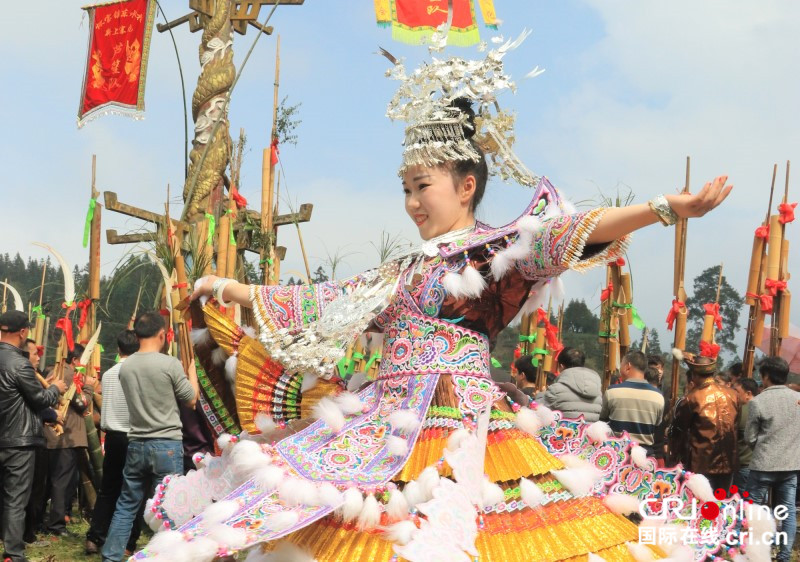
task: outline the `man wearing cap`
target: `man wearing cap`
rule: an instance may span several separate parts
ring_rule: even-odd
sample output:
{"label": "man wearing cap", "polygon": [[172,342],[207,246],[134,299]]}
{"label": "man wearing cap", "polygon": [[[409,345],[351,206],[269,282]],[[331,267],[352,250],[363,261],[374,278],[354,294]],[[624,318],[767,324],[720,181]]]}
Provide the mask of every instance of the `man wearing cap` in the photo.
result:
{"label": "man wearing cap", "polygon": [[14,562],[25,561],[23,535],[25,523],[25,508],[31,492],[34,468],[35,448],[44,446],[43,425],[38,413],[42,409],[56,405],[60,394],[66,390],[63,381],[56,381],[46,389],[39,383],[25,347],[30,325],[26,314],[19,311],[10,311],[0,316],[0,473],[3,484],[3,496],[2,537],[4,541],[4,557]]}
{"label": "man wearing cap", "polygon": [[732,389],[715,381],[717,360],[713,358],[684,353],[682,359],[688,368],[692,383],[692,388],[676,408],[672,431],[672,435],[680,435],[688,441],[683,448],[680,459],[686,469],[706,476],[714,489],[721,488],[727,490],[731,484],[732,477],[738,466],[737,434],[740,412],[739,398]]}

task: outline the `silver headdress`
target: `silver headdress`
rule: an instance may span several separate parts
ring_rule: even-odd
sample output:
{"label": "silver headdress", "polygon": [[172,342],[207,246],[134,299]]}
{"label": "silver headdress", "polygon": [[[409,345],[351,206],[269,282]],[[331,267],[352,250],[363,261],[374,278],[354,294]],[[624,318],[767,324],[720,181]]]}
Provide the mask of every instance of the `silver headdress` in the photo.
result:
{"label": "silver headdress", "polygon": [[[504,42],[502,38],[491,39],[500,46],[488,51],[484,60],[469,60],[457,57],[442,59],[432,56],[432,60],[407,74],[402,59],[389,58],[395,63],[386,76],[400,81],[401,85],[388,105],[386,117],[407,122],[401,175],[408,167],[416,165],[432,166],[455,160],[470,160],[477,161],[480,157],[468,136],[487,154],[491,171],[505,180],[513,179],[524,186],[536,187],[540,179],[526,168],[512,150],[514,139],[514,114],[501,110],[495,96],[503,90],[516,91],[516,87],[504,70],[502,60],[506,53],[518,47],[531,32],[525,30],[516,40]],[[469,116],[453,104],[458,99],[468,99],[476,108],[474,135],[465,135],[464,126],[469,126]],[[434,37],[430,49],[432,53],[441,51],[444,45],[442,38]],[[525,77],[532,77],[544,72],[537,67]],[[485,51],[488,46],[483,42],[478,50]]]}

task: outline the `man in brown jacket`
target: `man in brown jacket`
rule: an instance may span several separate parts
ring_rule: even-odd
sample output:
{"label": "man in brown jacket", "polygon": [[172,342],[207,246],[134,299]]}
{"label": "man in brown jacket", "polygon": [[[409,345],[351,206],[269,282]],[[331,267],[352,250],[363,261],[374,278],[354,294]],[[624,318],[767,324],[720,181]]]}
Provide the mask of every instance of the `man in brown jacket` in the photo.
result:
{"label": "man in brown jacket", "polygon": [[731,388],[717,383],[714,379],[716,372],[716,360],[706,357],[696,356],[686,353],[684,357],[692,383],[692,388],[676,408],[671,434],[673,441],[672,445],[681,449],[679,457],[686,470],[701,474],[707,477],[713,489],[722,488],[727,490],[731,484],[733,473],[738,469],[737,434],[740,411],[739,399]]}
{"label": "man in brown jacket", "polygon": [[[48,452],[51,506],[46,527],[47,532],[58,536],[66,533],[66,515],[72,496],[71,489],[74,483],[74,476],[79,465],[86,460],[87,439],[85,422],[83,416],[92,400],[96,378],[87,375],[84,379],[81,392],[76,392],[68,408],[63,424],[63,432],[59,437],[50,426],[45,426],[45,435]],[[75,366],[83,351],[83,346],[76,344],[73,350],[68,356],[64,371],[64,379],[69,386],[73,384]]]}

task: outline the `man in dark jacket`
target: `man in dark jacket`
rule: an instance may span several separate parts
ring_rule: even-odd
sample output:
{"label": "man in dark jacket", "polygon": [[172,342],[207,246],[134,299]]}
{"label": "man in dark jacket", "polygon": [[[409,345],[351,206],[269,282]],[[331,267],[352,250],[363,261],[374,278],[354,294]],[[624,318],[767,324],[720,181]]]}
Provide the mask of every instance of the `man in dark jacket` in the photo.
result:
{"label": "man in dark jacket", "polygon": [[553,384],[549,386],[544,394],[544,402],[549,408],[561,411],[565,418],[576,418],[582,414],[587,422],[593,422],[598,421],[602,405],[602,386],[600,376],[595,371],[584,367],[585,361],[585,354],[576,348],[566,347],[558,354],[558,362],[561,372]]}
{"label": "man in dark jacket", "polygon": [[19,311],[10,311],[0,316],[0,472],[3,484],[2,536],[4,541],[4,557],[14,562],[25,561],[23,536],[25,521],[25,508],[31,492],[34,467],[35,448],[44,446],[43,424],[38,414],[42,409],[56,405],[60,394],[66,390],[62,381],[55,382],[46,389],[38,382],[27,352],[23,351],[30,327],[27,315]]}

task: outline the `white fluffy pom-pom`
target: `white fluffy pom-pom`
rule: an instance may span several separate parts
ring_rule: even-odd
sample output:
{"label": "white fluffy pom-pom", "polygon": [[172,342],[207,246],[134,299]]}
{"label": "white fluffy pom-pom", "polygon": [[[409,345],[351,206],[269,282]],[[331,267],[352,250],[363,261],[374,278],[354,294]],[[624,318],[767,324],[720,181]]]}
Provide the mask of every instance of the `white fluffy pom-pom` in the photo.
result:
{"label": "white fluffy pom-pom", "polygon": [[211,353],[211,360],[215,365],[220,366],[224,366],[228,358],[228,355],[222,347],[216,347]]}
{"label": "white fluffy pom-pom", "polygon": [[457,450],[461,445],[464,439],[470,435],[469,431],[463,428],[458,429],[449,435],[447,442],[447,449],[451,451]]}
{"label": "white fluffy pom-pom", "polygon": [[389,499],[386,505],[386,511],[390,520],[400,520],[404,519],[408,516],[409,510],[408,502],[404,494],[399,489],[394,489],[390,491]]}
{"label": "white fluffy pom-pom", "polygon": [[278,486],[278,492],[281,499],[289,505],[316,505],[318,501],[318,490],[314,483],[308,480],[301,478],[287,478]]}
{"label": "white fluffy pom-pom", "polygon": [[492,276],[495,280],[500,280],[511,267],[513,263],[511,250],[514,245],[495,254],[495,255],[492,259],[490,265],[490,269]]}
{"label": "white fluffy pom-pom", "polygon": [[[173,530],[158,532],[149,543],[147,547],[150,552],[154,554],[169,554],[185,547],[186,542],[181,532]],[[158,520],[159,525],[162,523]]]}
{"label": "white fluffy pom-pom", "polygon": [[236,376],[236,372],[238,361],[238,355],[232,355],[226,359],[225,364],[225,373],[226,379],[229,384],[231,388],[235,389]]}
{"label": "white fluffy pom-pom", "polygon": [[340,408],[332,399],[325,397],[320,400],[313,408],[313,418],[321,419],[335,432],[339,432],[345,426],[345,418]]}
{"label": "white fluffy pom-pom", "polygon": [[543,425],[541,419],[536,415],[534,411],[528,408],[522,408],[516,413],[515,422],[518,428],[534,436],[536,436]]}
{"label": "white fluffy pom-pom", "polygon": [[[184,552],[186,562],[212,562],[217,556],[220,544],[210,538],[201,535],[193,537],[191,541],[187,543]],[[177,559],[173,562],[179,562]]]}
{"label": "white fluffy pom-pom", "polygon": [[606,560],[602,557],[596,554],[592,553],[588,553],[587,562],[606,562]]}
{"label": "white fluffy pom-pom", "polygon": [[299,514],[292,511],[286,511],[284,512],[279,512],[265,517],[265,523],[267,527],[277,532],[282,531],[296,524],[299,520]]}
{"label": "white fluffy pom-pom", "polygon": [[248,476],[255,471],[266,467],[271,463],[271,459],[268,455],[264,454],[259,444],[251,440],[242,440],[233,447],[231,454],[231,458],[235,471],[241,475]]}
{"label": "white fluffy pom-pom", "polygon": [[481,503],[484,508],[499,504],[504,501],[505,497],[503,489],[498,485],[486,479],[484,479],[481,486]]}
{"label": "white fluffy pom-pom", "polygon": [[460,298],[465,296],[463,287],[464,283],[461,275],[454,272],[447,272],[442,279],[442,285],[446,292],[455,298]]}
{"label": "white fluffy pom-pom", "polygon": [[646,546],[637,542],[625,542],[626,546],[633,557],[637,562],[647,562],[655,559],[653,552]]}
{"label": "white fluffy pom-pom", "polygon": [[425,492],[417,481],[410,481],[404,486],[403,493],[406,498],[410,508],[412,508],[421,503],[424,503],[427,499]]}
{"label": "white fluffy pom-pom", "polygon": [[208,328],[197,328],[191,330],[190,334],[190,338],[194,346],[209,344],[211,340],[211,337]]}
{"label": "white fluffy pom-pom", "polygon": [[640,502],[639,498],[635,496],[626,494],[610,493],[603,500],[603,502],[609,510],[617,514],[624,515],[629,515],[633,513],[638,513]]}
{"label": "white fluffy pom-pom", "polygon": [[252,477],[258,485],[266,491],[271,491],[277,488],[285,478],[284,470],[274,465],[270,465],[265,468],[256,471]]}
{"label": "white fluffy pom-pom", "polygon": [[603,474],[592,466],[578,468],[571,468],[560,470],[552,470],[551,472],[559,481],[573,496],[580,497],[588,494]]}
{"label": "white fluffy pom-pom", "polygon": [[672,350],[672,354],[674,358],[678,361],[682,361],[684,360],[684,356],[683,351],[677,348],[673,348]]}
{"label": "white fluffy pom-pom", "polygon": [[254,422],[257,428],[262,435],[268,435],[275,431],[278,427],[272,417],[267,414],[263,412],[259,412],[255,417]]}
{"label": "white fluffy pom-pom", "polygon": [[715,500],[712,488],[707,478],[700,474],[695,473],[690,476],[687,481],[686,484],[695,497],[702,502]]}
{"label": "white fluffy pom-pom", "polygon": [[612,433],[612,431],[608,423],[602,421],[598,421],[590,424],[588,427],[586,432],[591,441],[595,443],[602,442],[608,439]]}
{"label": "white fluffy pom-pom", "polygon": [[357,520],[356,525],[359,530],[366,530],[373,529],[380,524],[381,511],[379,503],[372,493],[364,499],[362,509]]}
{"label": "white fluffy pom-pom", "polygon": [[220,450],[225,451],[237,440],[231,435],[227,433],[221,433],[217,438],[217,444]]}
{"label": "white fluffy pom-pom", "polygon": [[427,499],[432,497],[433,490],[440,484],[440,476],[436,466],[428,466],[422,471],[417,479],[426,498]]}
{"label": "white fluffy pom-pom", "polygon": [[555,415],[553,411],[549,408],[539,403],[534,411],[541,421],[544,427],[552,425],[555,421]]}
{"label": "white fluffy pom-pom", "polygon": [[202,513],[203,523],[206,527],[218,524],[233,516],[239,508],[238,502],[228,500],[216,502],[208,506]]}
{"label": "white fluffy pom-pom", "polygon": [[653,462],[648,459],[647,452],[643,447],[637,445],[631,448],[630,455],[632,461],[638,468],[650,470],[650,469],[654,468]]}
{"label": "white fluffy pom-pom", "polygon": [[364,405],[356,393],[345,391],[337,395],[334,399],[335,403],[337,404],[344,415],[351,415],[363,412]]}
{"label": "white fluffy pom-pom", "polygon": [[764,540],[766,536],[774,536],[776,529],[776,524],[770,512],[768,507],[755,504],[748,504],[746,511],[746,515],[748,523],[748,537],[752,537],[753,541],[748,541],[746,555],[748,561],[753,562],[768,562],[771,558],[771,548],[770,541]]}
{"label": "white fluffy pom-pom", "polygon": [[404,409],[402,410],[398,410],[389,415],[388,420],[393,429],[406,433],[410,432],[416,429],[420,424],[417,414],[412,410]]}
{"label": "white fluffy pom-pom", "polygon": [[409,543],[418,529],[412,521],[401,521],[390,526],[383,528],[384,535],[389,542],[401,545],[405,545]]}
{"label": "white fluffy pom-pom", "polygon": [[405,456],[408,452],[409,448],[408,441],[401,437],[391,435],[387,437],[387,449],[390,455],[400,457]]}
{"label": "white fluffy pom-pom", "polygon": [[338,507],[342,501],[342,492],[331,483],[325,482],[318,486],[318,501],[320,505],[331,507]]}
{"label": "white fluffy pom-pom", "polygon": [[536,507],[542,504],[546,498],[546,494],[532,481],[526,478],[522,478],[520,481],[521,495],[523,502],[527,504],[530,507]]}
{"label": "white fluffy pom-pom", "polygon": [[487,283],[482,274],[470,264],[465,267],[461,275],[462,279],[462,291],[467,298],[475,298],[479,297],[487,286]]}
{"label": "white fluffy pom-pom", "polygon": [[571,468],[584,468],[593,466],[585,460],[574,454],[568,453],[557,457],[566,467]]}
{"label": "white fluffy pom-pom", "polygon": [[356,488],[348,488],[343,495],[343,503],[340,508],[342,517],[346,522],[355,520],[360,514],[364,504],[364,499],[362,493]]}

